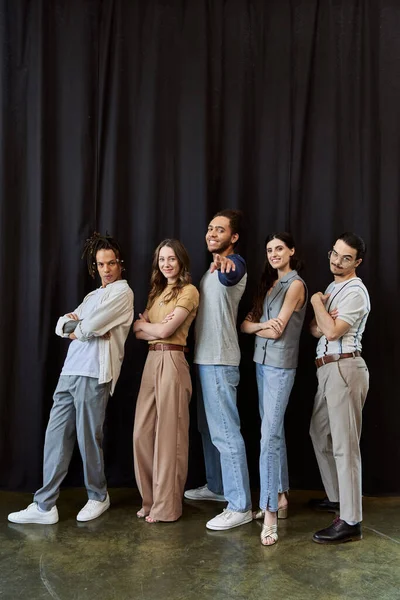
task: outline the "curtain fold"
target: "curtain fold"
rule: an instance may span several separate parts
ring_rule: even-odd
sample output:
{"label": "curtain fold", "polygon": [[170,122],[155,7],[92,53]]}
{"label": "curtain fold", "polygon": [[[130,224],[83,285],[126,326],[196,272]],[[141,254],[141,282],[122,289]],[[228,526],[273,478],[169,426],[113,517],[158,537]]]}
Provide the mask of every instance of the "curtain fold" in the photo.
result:
{"label": "curtain fold", "polygon": [[[359,273],[371,293],[372,309],[364,338],[364,353],[371,372],[371,387],[365,408],[362,444],[365,493],[400,493],[398,432],[400,419],[395,372],[397,362],[399,329],[395,303],[399,290],[400,44],[400,5],[389,0],[212,0],[36,0],[0,0],[0,266],[3,277],[0,312],[2,338],[0,358],[0,489],[33,490],[40,485],[44,431],[68,342],[53,335],[58,316],[72,310],[94,286],[80,257],[84,241],[94,229],[116,235],[124,249],[128,279],[135,293],[135,313],[145,308],[152,252],[162,238],[177,237],[188,247],[194,283],[198,283],[209,262],[204,237],[208,221],[216,211],[228,207],[243,209],[246,224],[239,250],[248,262],[249,285],[240,310],[245,315],[264,260],[264,239],[269,231],[291,230],[305,262],[304,277],[311,293],[324,289],[331,279],[326,255],[337,235],[350,229],[366,239],[368,253]],[[105,450],[109,483],[113,485],[134,485],[131,439],[135,402],[147,347],[129,336],[121,379],[108,410]],[[308,432],[316,381],[313,363],[315,343],[304,329],[299,368],[286,419],[291,486],[306,489],[321,486]],[[259,425],[251,339],[241,336],[242,356],[239,402],[253,486],[258,484]],[[189,484],[203,484],[200,441],[192,421]],[[74,461],[66,484],[81,484],[79,459]]]}

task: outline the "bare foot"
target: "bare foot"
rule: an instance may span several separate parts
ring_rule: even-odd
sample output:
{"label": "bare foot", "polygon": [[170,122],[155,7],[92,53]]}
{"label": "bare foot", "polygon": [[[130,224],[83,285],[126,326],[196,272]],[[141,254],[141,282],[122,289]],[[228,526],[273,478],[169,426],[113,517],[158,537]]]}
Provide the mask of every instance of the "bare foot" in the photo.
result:
{"label": "bare foot", "polygon": [[[278,494],[278,518],[283,519],[287,518],[288,501],[285,492],[283,492]],[[253,519],[258,520],[264,519],[265,515],[265,510],[261,509],[252,512]]]}
{"label": "bare foot", "polygon": [[146,514],[144,508],[142,507],[136,514],[138,518],[145,518],[146,516]]}
{"label": "bare foot", "polygon": [[285,492],[283,492],[278,494],[278,509],[284,509],[288,507],[288,500]]}
{"label": "bare foot", "polygon": [[288,516],[288,501],[285,492],[278,494],[278,519],[286,519]]}
{"label": "bare foot", "polygon": [[146,516],[145,519],[146,522],[149,523],[158,523],[159,521],[149,516]]}

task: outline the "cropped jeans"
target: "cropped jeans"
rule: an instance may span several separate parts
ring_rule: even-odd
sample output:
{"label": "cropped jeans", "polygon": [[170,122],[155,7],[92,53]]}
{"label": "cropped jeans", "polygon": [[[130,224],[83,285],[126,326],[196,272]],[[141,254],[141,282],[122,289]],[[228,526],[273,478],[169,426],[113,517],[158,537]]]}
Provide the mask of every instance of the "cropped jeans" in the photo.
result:
{"label": "cropped jeans", "polygon": [[296,369],[279,368],[256,363],[256,374],[259,398],[259,408],[261,420],[260,467],[260,508],[274,512],[278,511],[278,493],[288,491],[289,487],[288,469],[284,427],[284,416],[294,382]]}

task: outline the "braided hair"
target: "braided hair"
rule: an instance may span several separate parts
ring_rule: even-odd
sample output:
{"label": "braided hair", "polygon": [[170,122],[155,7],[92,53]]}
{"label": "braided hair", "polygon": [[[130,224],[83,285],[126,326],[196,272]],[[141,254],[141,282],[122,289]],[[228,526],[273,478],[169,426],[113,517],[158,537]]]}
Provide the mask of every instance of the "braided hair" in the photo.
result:
{"label": "braided hair", "polygon": [[86,240],[81,258],[86,258],[88,270],[91,277],[94,279],[97,273],[96,258],[97,252],[100,250],[110,250],[114,251],[117,261],[122,265],[124,261],[121,258],[121,249],[117,241],[106,232],[104,236],[97,232],[94,232],[91,237]]}

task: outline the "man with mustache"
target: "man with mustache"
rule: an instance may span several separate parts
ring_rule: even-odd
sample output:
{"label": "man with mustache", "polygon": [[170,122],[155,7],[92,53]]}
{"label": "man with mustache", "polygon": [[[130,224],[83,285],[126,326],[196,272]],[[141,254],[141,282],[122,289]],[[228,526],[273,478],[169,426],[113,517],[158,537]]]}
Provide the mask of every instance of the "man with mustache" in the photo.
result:
{"label": "man with mustache", "polygon": [[365,243],[360,237],[349,231],[339,236],[328,255],[334,280],[323,293],[318,292],[312,296],[311,301],[315,316],[311,324],[311,334],[319,339],[316,359],[318,386],[311,422],[310,433],[327,498],[310,502],[316,510],[340,513],[331,526],[314,533],[313,541],[323,544],[339,543],[360,540],[362,536],[361,526],[362,516],[361,459],[359,444],[362,421],[362,409],[367,395],[369,384],[368,369],[361,355],[361,341],[370,309],[370,301],[367,289],[355,272],[365,256]]}

